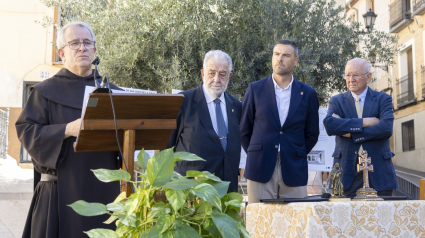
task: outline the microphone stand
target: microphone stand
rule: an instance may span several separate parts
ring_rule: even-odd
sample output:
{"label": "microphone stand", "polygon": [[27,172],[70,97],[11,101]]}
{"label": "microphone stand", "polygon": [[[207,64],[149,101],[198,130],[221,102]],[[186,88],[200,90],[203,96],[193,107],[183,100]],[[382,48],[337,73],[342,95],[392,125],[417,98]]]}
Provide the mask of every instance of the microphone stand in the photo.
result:
{"label": "microphone stand", "polygon": [[100,85],[97,79],[96,80],[96,75],[98,72],[97,67],[100,62],[100,60],[98,56],[96,56],[92,63],[95,67],[94,78],[95,85],[95,89],[91,92],[96,93],[112,93],[109,88],[107,84],[106,85],[107,79],[107,77],[104,77],[101,84]]}

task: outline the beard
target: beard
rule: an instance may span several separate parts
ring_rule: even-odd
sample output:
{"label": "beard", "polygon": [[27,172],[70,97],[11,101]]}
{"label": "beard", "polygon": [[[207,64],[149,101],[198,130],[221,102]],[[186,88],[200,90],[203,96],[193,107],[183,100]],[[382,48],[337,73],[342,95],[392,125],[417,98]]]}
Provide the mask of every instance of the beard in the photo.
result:
{"label": "beard", "polygon": [[290,69],[286,67],[282,68],[284,67],[279,67],[277,66],[273,68],[273,72],[279,75],[291,75],[292,73],[292,69]]}
{"label": "beard", "polygon": [[[217,97],[217,98],[221,96],[226,90],[227,89],[228,81],[227,82],[224,86],[220,83],[214,84],[216,83],[212,83],[208,85],[207,89],[209,93]],[[212,88],[210,87],[213,86],[220,86],[221,89],[219,91],[216,87]]]}

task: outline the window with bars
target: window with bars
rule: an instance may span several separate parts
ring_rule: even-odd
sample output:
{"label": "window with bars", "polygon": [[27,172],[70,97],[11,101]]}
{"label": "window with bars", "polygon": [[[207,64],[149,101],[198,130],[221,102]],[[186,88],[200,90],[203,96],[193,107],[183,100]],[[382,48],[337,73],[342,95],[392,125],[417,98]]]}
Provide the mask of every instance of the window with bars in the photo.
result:
{"label": "window with bars", "polygon": [[[23,95],[23,106],[21,107],[24,107],[28,99],[31,92],[31,87],[38,83],[39,82],[34,82],[24,81],[23,90],[24,88]],[[31,162],[31,157],[22,145],[21,144],[20,155],[20,162],[23,163],[27,162]]]}
{"label": "window with bars", "polygon": [[403,152],[415,150],[415,137],[414,126],[414,122],[415,121],[412,120],[402,123],[402,146]]}
{"label": "window with bars", "polygon": [[399,89],[399,93],[397,96],[397,105],[399,108],[407,105],[411,105],[411,104],[416,102],[416,95],[414,86],[413,55],[412,48],[410,47],[409,49],[405,51],[405,58],[402,59],[403,61],[407,66],[407,75],[404,76],[397,80],[397,85]]}

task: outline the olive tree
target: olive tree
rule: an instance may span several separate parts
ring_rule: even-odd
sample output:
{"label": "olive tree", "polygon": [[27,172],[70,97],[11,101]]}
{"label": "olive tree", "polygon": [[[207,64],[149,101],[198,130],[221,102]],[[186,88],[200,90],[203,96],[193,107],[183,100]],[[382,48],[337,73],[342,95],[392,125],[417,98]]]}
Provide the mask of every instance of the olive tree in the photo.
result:
{"label": "olive tree", "polygon": [[349,22],[344,14],[343,7],[336,7],[334,1],[318,0],[133,0],[42,0],[48,7],[60,6],[62,24],[74,20],[81,20],[89,23],[96,33],[98,54],[101,59],[100,72],[109,74],[113,82],[121,86],[156,90],[161,93],[169,93],[173,88],[186,90],[200,85],[202,81],[200,72],[202,68],[204,54],[211,49],[219,49],[228,53],[233,60],[234,66],[233,75],[229,83],[228,92],[241,99],[249,83],[270,75],[272,71],[271,60],[273,46],[277,40],[286,38],[295,40],[299,47],[299,63],[294,72],[294,76],[299,80],[310,85],[316,89],[322,104],[327,102],[331,92],[345,90],[345,82],[341,77],[347,60],[357,56],[391,65],[393,61],[396,39],[388,34],[374,30],[366,31],[361,24]]}

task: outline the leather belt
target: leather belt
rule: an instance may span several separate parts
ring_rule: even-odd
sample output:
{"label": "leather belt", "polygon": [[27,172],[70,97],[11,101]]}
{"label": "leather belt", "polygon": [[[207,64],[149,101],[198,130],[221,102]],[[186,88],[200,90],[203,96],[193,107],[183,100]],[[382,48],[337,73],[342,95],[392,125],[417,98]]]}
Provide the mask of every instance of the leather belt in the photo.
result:
{"label": "leather belt", "polygon": [[39,181],[57,181],[57,175],[47,174],[41,174],[41,180]]}

